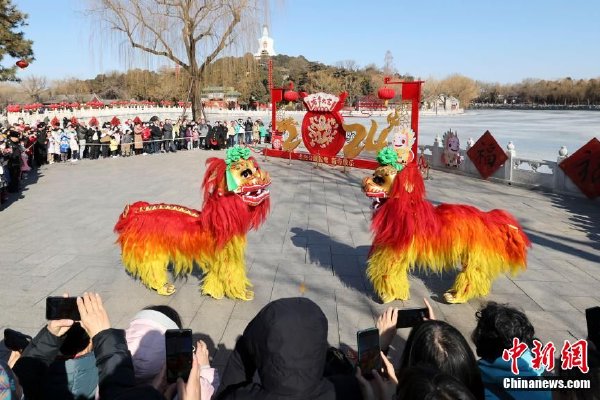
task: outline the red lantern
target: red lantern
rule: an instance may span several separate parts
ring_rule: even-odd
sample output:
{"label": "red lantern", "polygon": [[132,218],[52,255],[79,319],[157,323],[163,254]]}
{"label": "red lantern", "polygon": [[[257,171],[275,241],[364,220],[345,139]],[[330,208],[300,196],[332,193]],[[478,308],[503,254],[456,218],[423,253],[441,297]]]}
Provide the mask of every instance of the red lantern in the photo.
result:
{"label": "red lantern", "polygon": [[55,116],[51,121],[51,126],[56,127],[60,126],[60,122],[58,118]]}
{"label": "red lantern", "polygon": [[292,90],[289,90],[284,93],[284,100],[288,101],[289,102],[293,102],[297,101],[299,97],[298,93]]}
{"label": "red lantern", "polygon": [[99,124],[99,122],[96,117],[92,117],[89,122],[89,125],[92,126],[98,126]]}
{"label": "red lantern", "polygon": [[299,97],[302,99],[307,96],[308,96],[308,93],[304,91],[300,91],[299,93]]}
{"label": "red lantern", "polygon": [[120,125],[121,122],[120,121],[118,117],[114,116],[110,122],[111,126],[115,127],[116,126]]}
{"label": "red lantern", "polygon": [[29,63],[25,60],[21,59],[16,62],[16,64],[19,68],[23,69],[27,67],[28,67]]}
{"label": "red lantern", "polygon": [[395,95],[395,91],[392,89],[387,87],[383,87],[378,90],[378,98],[384,100],[385,100],[385,106],[387,107],[388,100],[393,99]]}

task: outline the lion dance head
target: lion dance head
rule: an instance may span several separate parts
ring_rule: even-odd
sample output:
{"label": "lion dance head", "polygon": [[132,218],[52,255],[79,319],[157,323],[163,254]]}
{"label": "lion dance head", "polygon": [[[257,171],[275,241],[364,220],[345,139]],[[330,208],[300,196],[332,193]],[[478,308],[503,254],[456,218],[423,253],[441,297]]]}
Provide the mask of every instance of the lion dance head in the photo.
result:
{"label": "lion dance head", "polygon": [[266,220],[270,207],[270,194],[268,187],[271,183],[271,179],[268,173],[260,168],[255,158],[251,156],[250,149],[236,146],[227,151],[225,159],[211,158],[206,161],[207,167],[202,186],[204,194],[203,214],[209,215],[212,220],[209,225],[216,227],[223,227],[227,229],[215,229],[216,232],[234,231],[236,233],[244,233],[249,229],[256,229]]}
{"label": "lion dance head", "polygon": [[378,153],[377,160],[380,165],[374,172],[372,176],[365,177],[363,180],[362,189],[366,196],[373,200],[372,208],[376,211],[380,209],[389,199],[413,200],[422,200],[425,195],[425,189],[423,181],[419,171],[414,163],[404,164],[400,158],[396,150],[388,147],[383,149]]}

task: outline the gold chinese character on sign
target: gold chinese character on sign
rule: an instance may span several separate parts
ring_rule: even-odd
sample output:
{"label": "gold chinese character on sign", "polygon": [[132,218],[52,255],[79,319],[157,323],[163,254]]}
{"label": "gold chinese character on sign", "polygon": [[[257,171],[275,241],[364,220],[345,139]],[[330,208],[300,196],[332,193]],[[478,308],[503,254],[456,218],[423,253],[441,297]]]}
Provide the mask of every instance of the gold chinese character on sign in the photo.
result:
{"label": "gold chinese character on sign", "polygon": [[361,124],[343,124],[344,130],[348,132],[356,132],[354,138],[347,144],[343,147],[344,158],[351,159],[356,157],[363,151],[368,151],[377,152],[387,146],[387,138],[390,132],[396,127],[400,125],[401,119],[401,114],[398,113],[398,109],[395,109],[393,113],[388,114],[387,118],[388,126],[382,130],[377,139],[378,140],[374,140],[378,125],[375,120],[371,120],[371,126],[368,133],[365,127]]}
{"label": "gold chinese character on sign", "polygon": [[297,126],[298,124],[293,118],[289,117],[284,119],[276,121],[276,126],[278,131],[283,132],[288,132],[288,136],[286,140],[282,143],[282,150],[290,152],[296,149],[302,142],[302,138],[298,136]]}

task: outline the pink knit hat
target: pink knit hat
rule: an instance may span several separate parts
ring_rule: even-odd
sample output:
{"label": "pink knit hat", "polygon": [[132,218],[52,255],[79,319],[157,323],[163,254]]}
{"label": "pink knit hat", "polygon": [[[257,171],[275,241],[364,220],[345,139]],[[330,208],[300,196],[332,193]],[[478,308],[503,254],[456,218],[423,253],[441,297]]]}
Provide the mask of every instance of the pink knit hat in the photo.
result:
{"label": "pink knit hat", "polygon": [[159,374],[166,361],[165,339],[164,334],[167,329],[178,329],[177,325],[165,315],[157,311],[151,310],[142,310],[136,314],[126,330],[126,338],[129,349],[132,355],[134,369],[136,381],[139,384],[151,383],[154,377]]}

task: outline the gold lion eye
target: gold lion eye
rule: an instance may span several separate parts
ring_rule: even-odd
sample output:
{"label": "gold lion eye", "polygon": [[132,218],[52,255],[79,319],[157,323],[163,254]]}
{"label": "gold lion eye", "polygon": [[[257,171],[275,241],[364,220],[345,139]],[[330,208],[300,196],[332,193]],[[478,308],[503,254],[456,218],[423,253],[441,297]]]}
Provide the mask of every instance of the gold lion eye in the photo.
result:
{"label": "gold lion eye", "polygon": [[247,178],[251,176],[252,176],[252,171],[249,169],[245,169],[245,170],[241,172],[241,176],[245,178]]}
{"label": "gold lion eye", "polygon": [[373,182],[378,185],[382,185],[385,181],[383,177],[379,176],[375,176],[373,179]]}

